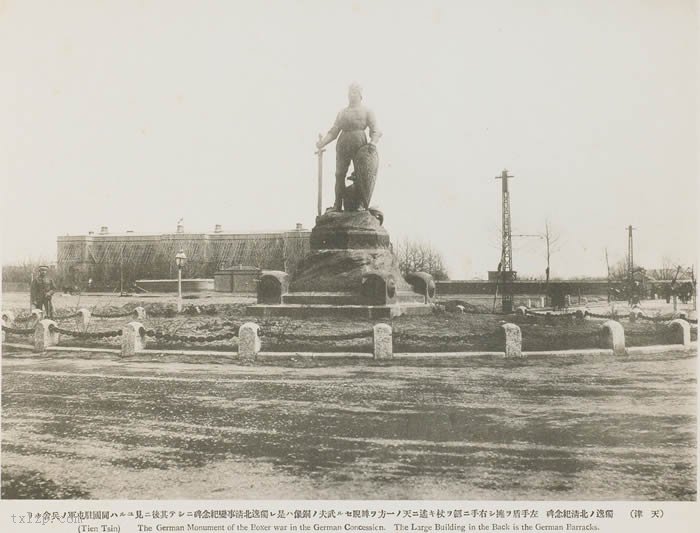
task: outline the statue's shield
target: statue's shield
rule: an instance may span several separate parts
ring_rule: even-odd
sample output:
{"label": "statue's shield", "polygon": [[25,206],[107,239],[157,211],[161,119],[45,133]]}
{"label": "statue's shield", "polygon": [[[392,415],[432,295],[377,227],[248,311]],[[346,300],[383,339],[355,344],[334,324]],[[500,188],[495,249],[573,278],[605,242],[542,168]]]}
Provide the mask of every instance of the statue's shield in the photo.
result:
{"label": "statue's shield", "polygon": [[376,180],[378,165],[378,154],[376,148],[368,144],[359,148],[353,159],[354,176],[355,178],[354,183],[358,193],[358,198],[361,206],[368,210]]}

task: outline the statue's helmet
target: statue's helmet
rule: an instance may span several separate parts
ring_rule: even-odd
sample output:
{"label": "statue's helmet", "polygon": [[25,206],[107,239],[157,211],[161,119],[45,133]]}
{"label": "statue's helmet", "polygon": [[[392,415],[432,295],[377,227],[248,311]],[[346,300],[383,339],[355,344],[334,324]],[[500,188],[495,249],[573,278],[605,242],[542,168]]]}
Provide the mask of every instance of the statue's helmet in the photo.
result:
{"label": "statue's helmet", "polygon": [[361,100],[362,98],[362,88],[358,83],[354,82],[349,85],[348,91],[348,95],[350,96],[357,95]]}

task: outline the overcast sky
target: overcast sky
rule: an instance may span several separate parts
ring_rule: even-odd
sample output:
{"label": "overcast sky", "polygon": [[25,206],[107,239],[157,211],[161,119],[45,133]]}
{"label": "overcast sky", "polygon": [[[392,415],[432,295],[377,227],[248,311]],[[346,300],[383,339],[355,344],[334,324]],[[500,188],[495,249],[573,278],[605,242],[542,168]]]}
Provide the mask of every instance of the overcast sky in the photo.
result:
{"label": "overcast sky", "polygon": [[[172,232],[182,216],[187,231],[211,231],[216,223],[232,231],[294,228],[296,221],[312,228],[316,209],[315,139],[330,127],[352,80],[364,86],[364,103],[374,110],[384,135],[379,145],[380,167],[373,202],[385,212],[385,224],[393,239],[408,237],[430,241],[444,253],[452,278],[482,277],[499,262],[500,182],[493,179],[506,167],[511,173],[513,233],[539,234],[547,217],[561,238],[561,249],[553,256],[552,275],[605,275],[605,247],[613,262],[625,256],[627,224],[635,225],[635,260],[651,269],[665,257],[689,265],[697,256],[698,96],[698,15],[696,2],[679,0],[548,0],[429,2],[333,1],[14,1],[0,2],[0,147],[2,183],[2,262],[56,257],[56,235],[83,234],[107,224],[111,231]],[[536,238],[514,238],[514,267],[522,274],[544,273],[544,242]],[[324,205],[332,205],[335,146],[330,145],[324,163]]]}

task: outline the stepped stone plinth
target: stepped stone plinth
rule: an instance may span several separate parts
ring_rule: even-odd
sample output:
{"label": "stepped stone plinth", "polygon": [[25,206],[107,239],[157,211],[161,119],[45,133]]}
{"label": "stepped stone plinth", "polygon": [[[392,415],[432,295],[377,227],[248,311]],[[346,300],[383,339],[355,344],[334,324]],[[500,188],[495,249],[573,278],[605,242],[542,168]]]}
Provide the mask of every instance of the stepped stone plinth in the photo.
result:
{"label": "stepped stone plinth", "polygon": [[248,312],[253,315],[302,317],[317,316],[340,316],[374,318],[388,318],[404,314],[426,314],[431,312],[430,298],[425,289],[425,275],[420,276],[412,286],[400,274],[398,258],[392,253],[389,234],[371,210],[344,212],[330,212],[318,217],[311,234],[311,251],[299,264],[294,275],[289,278],[282,272],[264,272],[258,283],[258,304],[248,307]]}
{"label": "stepped stone plinth", "polygon": [[390,249],[391,245],[389,234],[376,217],[372,215],[370,211],[364,210],[362,211],[338,212],[330,212],[317,218],[316,224],[311,233],[310,245],[312,250],[382,249]]}

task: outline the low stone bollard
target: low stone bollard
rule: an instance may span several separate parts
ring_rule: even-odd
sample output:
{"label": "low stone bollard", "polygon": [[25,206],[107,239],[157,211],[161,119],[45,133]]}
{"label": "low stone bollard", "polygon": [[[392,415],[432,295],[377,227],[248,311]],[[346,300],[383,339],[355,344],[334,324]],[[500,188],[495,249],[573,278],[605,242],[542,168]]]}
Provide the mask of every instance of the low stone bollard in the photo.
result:
{"label": "low stone bollard", "polygon": [[91,318],[91,313],[87,308],[82,308],[77,311],[78,315],[78,325],[84,329],[88,326]]}
{"label": "low stone bollard", "polygon": [[44,318],[44,314],[43,310],[35,309],[31,310],[31,315],[36,321],[40,321]]}
{"label": "low stone bollard", "polygon": [[373,329],[373,353],[375,359],[389,359],[393,357],[393,344],[392,327],[387,324],[381,323],[375,325]]}
{"label": "low stone bollard", "polygon": [[45,352],[49,347],[57,345],[59,342],[59,334],[55,331],[51,331],[51,326],[55,327],[57,325],[55,321],[46,319],[42,319],[36,324],[34,334],[34,352]]}
{"label": "low stone bollard", "polygon": [[2,312],[2,318],[4,325],[9,326],[9,325],[14,323],[15,319],[15,314],[11,311],[6,311]]}
{"label": "low stone bollard", "polygon": [[144,308],[139,306],[140,307],[136,307],[133,311],[134,318],[138,320],[144,320],[146,317],[146,312]]}
{"label": "low stone bollard", "polygon": [[516,310],[516,314],[520,316],[525,316],[527,313],[527,307],[523,306],[518,306]]}
{"label": "low stone bollard", "polygon": [[624,327],[620,323],[612,320],[610,320],[603,323],[600,328],[599,336],[601,347],[604,348],[612,349],[614,355],[626,355]]}
{"label": "low stone bollard", "polygon": [[585,319],[588,315],[588,310],[584,308],[580,308],[575,311],[575,317],[578,319]]}
{"label": "low stone bollard", "polygon": [[146,348],[146,342],[145,329],[141,323],[133,321],[129,323],[122,328],[121,345],[121,356],[132,356]]}
{"label": "low stone bollard", "polygon": [[636,322],[642,315],[643,317],[643,312],[638,308],[633,308],[630,312],[629,316],[629,320],[632,322]]}
{"label": "low stone bollard", "polygon": [[511,357],[523,357],[522,352],[522,336],[520,327],[511,323],[505,323],[500,326],[504,332],[505,342],[504,350],[506,358]]}
{"label": "low stone bollard", "polygon": [[668,333],[670,344],[680,344],[685,347],[689,347],[691,342],[690,333],[690,325],[686,320],[680,319],[675,319],[668,323]]}
{"label": "low stone bollard", "polygon": [[259,335],[259,324],[248,322],[240,326],[238,336],[239,340],[238,349],[238,354],[241,359],[250,360],[255,360],[256,356],[260,351],[261,347],[261,341]]}

